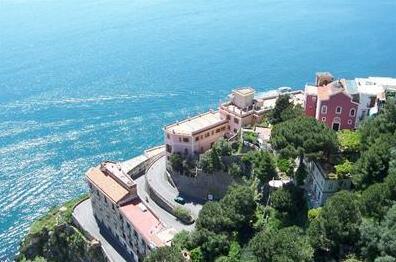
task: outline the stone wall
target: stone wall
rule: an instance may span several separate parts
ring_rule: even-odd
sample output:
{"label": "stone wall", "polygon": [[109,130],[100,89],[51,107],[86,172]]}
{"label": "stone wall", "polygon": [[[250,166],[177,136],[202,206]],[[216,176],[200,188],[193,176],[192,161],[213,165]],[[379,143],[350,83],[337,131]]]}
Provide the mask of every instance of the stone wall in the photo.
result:
{"label": "stone wall", "polygon": [[221,199],[225,194],[229,185],[236,181],[233,177],[228,174],[224,172],[218,172],[211,174],[203,173],[199,173],[197,176],[193,177],[178,174],[173,172],[169,172],[171,177],[173,181],[180,193],[186,196],[193,198],[197,198],[203,200],[207,200],[210,193],[216,199]]}

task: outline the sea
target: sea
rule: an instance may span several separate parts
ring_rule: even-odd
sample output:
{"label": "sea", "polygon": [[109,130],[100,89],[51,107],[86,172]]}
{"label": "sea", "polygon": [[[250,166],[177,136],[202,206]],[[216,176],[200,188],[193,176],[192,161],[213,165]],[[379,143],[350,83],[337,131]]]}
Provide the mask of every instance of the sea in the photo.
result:
{"label": "sea", "polygon": [[348,78],[374,76],[396,76],[396,0],[215,0],[0,0],[0,261],[12,261],[17,252],[19,243],[27,233],[31,223],[50,209],[87,191],[83,175],[88,168],[105,160],[125,160],[140,154],[147,148],[163,143],[163,126],[215,107],[236,87],[251,86],[262,92],[283,86],[302,89],[306,83],[312,83],[316,71],[329,71],[338,78]]}

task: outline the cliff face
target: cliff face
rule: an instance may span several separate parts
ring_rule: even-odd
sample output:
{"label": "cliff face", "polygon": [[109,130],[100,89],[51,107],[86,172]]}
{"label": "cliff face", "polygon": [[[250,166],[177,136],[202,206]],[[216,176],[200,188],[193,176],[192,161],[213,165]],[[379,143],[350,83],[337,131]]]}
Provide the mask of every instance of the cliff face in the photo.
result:
{"label": "cliff face", "polygon": [[33,223],[28,234],[22,242],[19,250],[19,254],[16,258],[16,261],[54,261],[89,262],[94,261],[103,262],[107,261],[106,257],[98,241],[87,239],[73,224],[71,217],[72,210],[76,204],[86,197],[86,196],[65,203],[62,207],[53,209],[44,216]]}

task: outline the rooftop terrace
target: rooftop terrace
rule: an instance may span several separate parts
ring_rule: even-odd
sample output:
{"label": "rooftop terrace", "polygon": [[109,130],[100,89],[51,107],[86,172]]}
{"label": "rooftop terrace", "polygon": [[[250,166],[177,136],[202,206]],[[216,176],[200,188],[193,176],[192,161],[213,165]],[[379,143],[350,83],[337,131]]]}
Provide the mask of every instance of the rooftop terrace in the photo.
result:
{"label": "rooftop terrace", "polygon": [[199,132],[213,126],[213,127],[227,122],[227,119],[221,119],[219,111],[210,111],[187,119],[165,127],[165,130],[174,134],[191,135]]}

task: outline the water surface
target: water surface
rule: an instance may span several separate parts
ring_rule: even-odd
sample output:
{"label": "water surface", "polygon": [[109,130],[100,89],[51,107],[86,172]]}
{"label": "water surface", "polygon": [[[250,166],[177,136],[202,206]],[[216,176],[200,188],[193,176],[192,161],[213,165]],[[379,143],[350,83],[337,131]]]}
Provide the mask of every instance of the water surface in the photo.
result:
{"label": "water surface", "polygon": [[370,76],[396,76],[396,17],[396,0],[335,0],[331,1],[313,0],[186,1],[120,0],[56,0],[0,0],[0,260],[12,260],[21,239],[26,233],[31,222],[50,208],[86,191],[83,174],[87,168],[105,159],[116,160],[128,159],[142,152],[145,148],[159,144],[163,141],[161,128],[166,124],[215,107],[233,87],[251,85],[262,91],[281,86],[303,87],[306,82],[312,82],[316,71],[328,70],[339,77]]}

